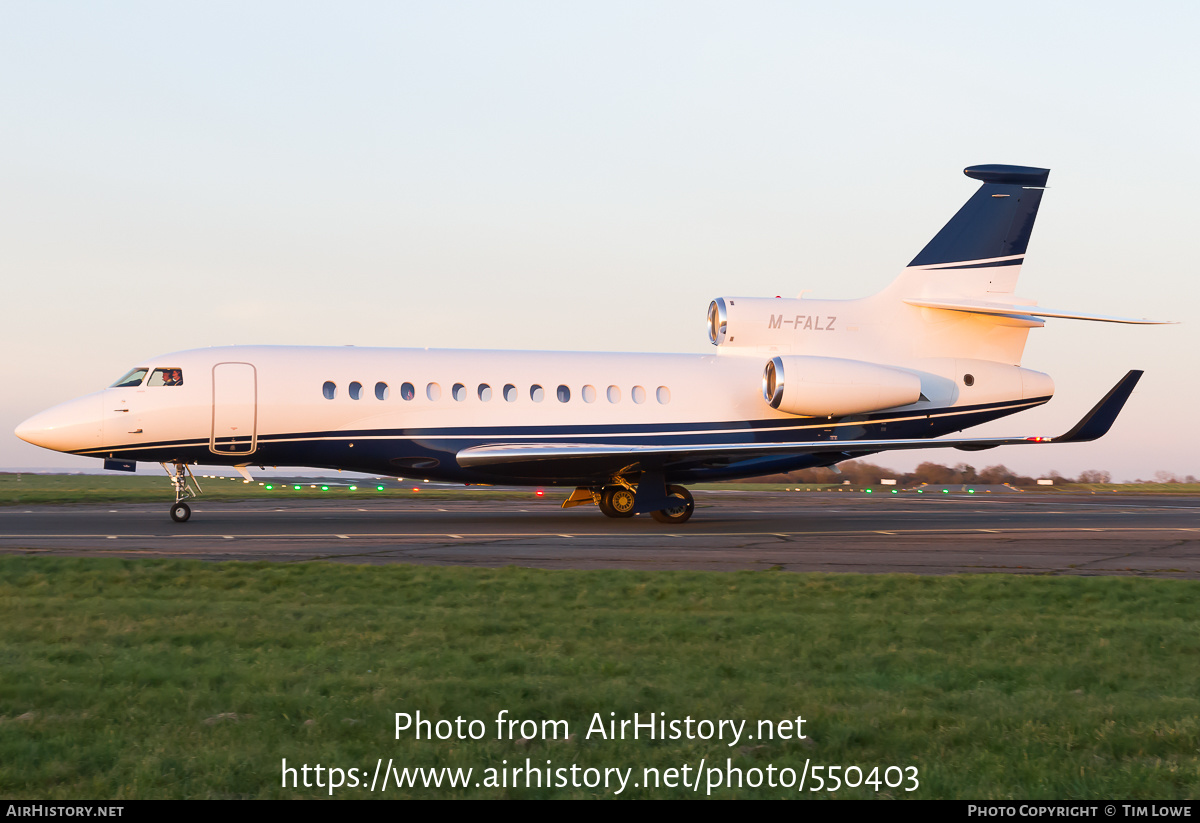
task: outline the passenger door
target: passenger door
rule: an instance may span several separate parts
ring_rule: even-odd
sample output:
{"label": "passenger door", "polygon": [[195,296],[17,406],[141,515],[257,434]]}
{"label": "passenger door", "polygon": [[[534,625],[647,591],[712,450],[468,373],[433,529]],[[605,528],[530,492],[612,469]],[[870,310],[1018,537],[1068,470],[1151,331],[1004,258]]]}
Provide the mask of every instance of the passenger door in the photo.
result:
{"label": "passenger door", "polygon": [[210,451],[217,454],[238,455],[250,455],[256,450],[256,432],[257,400],[256,369],[251,363],[217,363],[213,368],[213,400]]}

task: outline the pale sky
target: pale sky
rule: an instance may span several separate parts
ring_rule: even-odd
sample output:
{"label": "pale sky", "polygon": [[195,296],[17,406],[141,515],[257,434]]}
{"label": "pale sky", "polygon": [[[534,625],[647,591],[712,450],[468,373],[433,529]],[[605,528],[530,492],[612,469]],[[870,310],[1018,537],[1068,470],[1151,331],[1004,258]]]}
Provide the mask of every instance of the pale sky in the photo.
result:
{"label": "pale sky", "polygon": [[19,421],[46,407],[109,384],[135,362],[161,352],[212,345],[252,343],[709,352],[703,321],[709,300],[719,295],[860,297],[885,286],[975,190],[960,169],[979,162],[1030,165],[1052,170],[1018,291],[1048,307],[1179,320],[1179,327],[1137,327],[1052,320],[1031,334],[1023,365],[1052,374],[1058,390],[1050,405],[972,430],[972,434],[1062,434],[1131,367],[1147,372],[1111,435],[1093,444],[971,453],[944,451],[876,456],[881,464],[903,469],[923,460],[1006,465],[1030,473],[1106,468],[1119,479],[1200,472],[1200,440],[1191,425],[1200,399],[1200,288],[1196,263],[1200,63],[1194,43],[1200,12],[1196,3],[907,3],[701,2],[57,3],[4,1],[0,6],[0,379],[0,466],[96,467],[98,462],[37,449],[10,434]]}

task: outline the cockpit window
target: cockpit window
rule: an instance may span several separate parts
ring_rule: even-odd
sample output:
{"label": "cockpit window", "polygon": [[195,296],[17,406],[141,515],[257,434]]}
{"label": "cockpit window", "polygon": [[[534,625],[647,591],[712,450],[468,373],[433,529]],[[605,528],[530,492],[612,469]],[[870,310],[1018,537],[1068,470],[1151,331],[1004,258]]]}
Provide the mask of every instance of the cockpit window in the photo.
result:
{"label": "cockpit window", "polygon": [[135,368],[111,385],[110,388],[139,386],[149,369],[141,368]]}
{"label": "cockpit window", "polygon": [[178,368],[155,368],[152,374],[146,385],[150,387],[163,386],[178,386],[183,385],[183,379],[182,370]]}

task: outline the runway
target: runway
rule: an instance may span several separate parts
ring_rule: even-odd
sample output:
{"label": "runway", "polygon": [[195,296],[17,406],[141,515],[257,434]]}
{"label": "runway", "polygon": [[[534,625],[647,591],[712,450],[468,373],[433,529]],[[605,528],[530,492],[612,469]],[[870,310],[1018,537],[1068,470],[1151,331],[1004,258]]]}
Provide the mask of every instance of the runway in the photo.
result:
{"label": "runway", "polygon": [[408,563],[589,569],[765,570],[935,574],[990,572],[1200,578],[1200,497],[1006,494],[889,495],[697,491],[695,516],[683,526],[664,526],[645,516],[627,520],[608,520],[591,506],[559,511],[557,499],[497,500],[464,499],[360,501],[323,500],[243,503],[194,501],[191,521],[176,525],[167,516],[167,503],[87,506],[6,507],[0,510],[0,553],[108,557],[161,557],[283,562],[330,561],[367,564]]}

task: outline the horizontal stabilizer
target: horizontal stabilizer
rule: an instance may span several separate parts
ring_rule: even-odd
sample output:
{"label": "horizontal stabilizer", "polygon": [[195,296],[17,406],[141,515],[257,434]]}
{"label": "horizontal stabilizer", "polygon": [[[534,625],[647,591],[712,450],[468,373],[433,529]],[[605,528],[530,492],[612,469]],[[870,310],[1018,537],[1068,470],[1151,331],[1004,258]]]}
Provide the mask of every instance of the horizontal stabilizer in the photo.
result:
{"label": "horizontal stabilizer", "polygon": [[1038,306],[952,298],[908,298],[903,301],[914,306],[976,314],[1005,316],[1058,318],[1129,324],[1171,324],[1177,321],[1163,321],[1140,318],[1130,318],[1051,309]]}
{"label": "horizontal stabilizer", "polygon": [[1086,415],[1067,433],[1059,437],[949,438],[877,440],[873,439],[767,443],[714,443],[678,445],[559,443],[521,443],[478,446],[465,449],[456,454],[461,467],[486,470],[497,475],[520,477],[547,473],[578,472],[573,476],[594,475],[601,483],[614,472],[655,471],[684,468],[699,464],[729,463],[758,457],[839,453],[847,457],[874,452],[949,447],[972,451],[1001,446],[1091,441],[1107,433],[1142,375],[1136,370],[1130,372]]}

